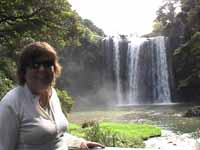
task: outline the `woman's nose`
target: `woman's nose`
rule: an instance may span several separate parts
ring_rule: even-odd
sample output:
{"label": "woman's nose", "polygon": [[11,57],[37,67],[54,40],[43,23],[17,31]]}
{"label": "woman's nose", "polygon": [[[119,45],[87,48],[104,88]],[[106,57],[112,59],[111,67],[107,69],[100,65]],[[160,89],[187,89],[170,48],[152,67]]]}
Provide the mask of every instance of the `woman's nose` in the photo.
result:
{"label": "woman's nose", "polygon": [[41,64],[39,68],[40,72],[41,71],[45,70],[44,66]]}

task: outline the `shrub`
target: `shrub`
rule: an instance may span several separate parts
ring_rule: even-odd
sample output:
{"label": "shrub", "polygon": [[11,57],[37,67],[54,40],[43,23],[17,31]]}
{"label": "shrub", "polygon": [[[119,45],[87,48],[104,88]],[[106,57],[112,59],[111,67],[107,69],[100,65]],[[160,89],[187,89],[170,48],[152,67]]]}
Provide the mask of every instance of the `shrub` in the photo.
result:
{"label": "shrub", "polygon": [[95,121],[91,120],[91,121],[84,122],[81,126],[83,128],[91,127],[97,125],[95,124],[99,124]]}
{"label": "shrub", "polygon": [[13,81],[7,78],[4,73],[0,71],[0,101],[6,93],[11,89],[14,87],[13,82]]}
{"label": "shrub", "polygon": [[74,102],[73,98],[69,95],[67,91],[58,89],[56,89],[56,91],[60,100],[61,104],[61,106],[65,114],[69,113],[71,110],[74,103]]}
{"label": "shrub", "polygon": [[85,133],[85,137],[87,140],[94,141],[100,143],[101,143],[106,146],[117,147],[133,147],[137,148],[140,147],[140,148],[145,146],[142,139],[140,138],[131,137],[127,137],[127,136],[111,130],[112,129],[101,128],[99,124],[97,122],[94,126],[87,128],[86,127]]}
{"label": "shrub", "polygon": [[0,68],[1,74],[4,74],[4,77],[8,77],[7,78],[12,80],[16,80],[16,64],[12,59],[5,57],[1,57],[0,62]]}
{"label": "shrub", "polygon": [[[160,128],[147,124],[140,124],[126,123],[122,123],[106,122],[98,123],[94,121],[89,121],[84,123],[84,127],[86,128],[79,128],[79,126],[73,124],[70,128],[70,133],[74,135],[79,136],[86,139],[90,141],[93,141],[104,144],[105,146],[116,147],[126,147],[139,148],[143,148],[145,147],[144,140],[150,138],[150,137],[159,136],[161,135],[161,131]],[[87,125],[89,127],[85,127]]]}

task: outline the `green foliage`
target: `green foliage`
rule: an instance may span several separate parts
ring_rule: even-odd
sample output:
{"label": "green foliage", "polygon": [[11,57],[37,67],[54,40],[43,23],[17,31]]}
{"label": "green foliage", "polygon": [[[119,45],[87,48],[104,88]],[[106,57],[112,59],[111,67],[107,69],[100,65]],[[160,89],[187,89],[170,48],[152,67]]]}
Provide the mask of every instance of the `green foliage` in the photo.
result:
{"label": "green foliage", "polygon": [[98,123],[97,122],[92,120],[90,121],[89,121],[82,123],[82,128],[85,128],[94,126]]}
{"label": "green foliage", "polygon": [[164,26],[161,21],[155,20],[153,24],[153,32],[156,33],[162,33],[164,29]]}
{"label": "green foliage", "polygon": [[198,0],[181,0],[182,12],[183,15],[182,20],[184,22],[185,28],[185,36],[187,40],[189,40],[195,32],[200,31],[200,23],[199,19],[200,5],[200,1]]}
{"label": "green foliage", "polygon": [[73,135],[76,135],[78,137],[84,137],[85,133],[84,134],[84,130],[85,129],[81,128],[81,126],[73,123],[70,123],[69,126],[69,131],[67,131]]}
{"label": "green foliage", "polygon": [[178,89],[188,87],[193,88],[200,89],[200,42],[199,44],[200,38],[200,32],[196,32],[192,37],[191,40],[186,43],[181,47],[175,50],[174,55],[174,59],[176,78],[178,83],[177,87],[180,88]]}
{"label": "green foliage", "polygon": [[145,146],[142,139],[133,137],[126,136],[125,134],[121,134],[118,132],[109,128],[102,128],[99,124],[95,124],[94,126],[85,130],[85,138],[88,140],[92,140],[96,142],[101,143],[106,146],[115,147],[135,147],[135,148],[139,147],[143,147]]}
{"label": "green foliage", "polygon": [[71,123],[69,125],[70,132],[74,131],[72,130],[76,130],[80,128],[81,128],[81,126],[77,124]]}
{"label": "green foliage", "polygon": [[185,41],[187,42],[195,33],[196,32],[200,31],[200,22],[199,18],[200,6],[200,1],[196,0],[164,0],[162,5],[157,11],[157,16],[155,22],[163,26],[161,27],[155,26],[154,31],[154,32],[158,32],[164,33],[165,36],[176,36],[177,32],[179,32],[180,29],[177,28],[183,28],[181,32],[183,32],[184,33],[183,37],[180,37]]}
{"label": "green foliage", "polygon": [[66,114],[70,112],[74,103],[74,100],[72,98],[68,93],[68,92],[64,90],[56,89],[56,91],[61,102],[62,109],[65,113]]}
{"label": "green foliage", "polygon": [[[118,147],[144,147],[145,145],[143,142],[144,139],[155,136],[159,136],[162,134],[161,133],[160,129],[155,127],[151,125],[139,124],[135,124],[115,123],[108,122],[102,123],[98,123],[93,121],[89,121],[90,122],[86,124],[89,124],[87,128],[81,128],[81,129],[76,126],[72,125],[70,128],[71,133],[75,135],[78,135],[89,140],[98,142],[103,144],[107,146]],[[92,126],[90,126],[92,122]]]}
{"label": "green foliage", "polygon": [[16,65],[12,60],[12,59],[5,57],[0,57],[0,101],[6,93],[14,87],[15,82],[12,80],[16,79],[16,74],[15,76],[16,69]]}
{"label": "green foliage", "polygon": [[11,53],[15,53],[16,51],[21,49],[24,45],[20,42],[27,38],[34,40],[47,41],[56,47],[61,47],[66,45],[77,44],[78,40],[82,33],[82,27],[80,22],[80,18],[77,13],[71,10],[71,6],[67,0],[44,0],[36,1],[32,0],[28,1],[24,0],[11,1],[1,0],[0,5],[0,42],[2,46],[6,48],[7,51],[11,51]]}
{"label": "green foliage", "polygon": [[12,80],[8,79],[0,70],[0,101],[6,93],[11,89],[14,87]]}
{"label": "green foliage", "polygon": [[154,32],[155,32],[165,33],[171,29],[168,28],[171,28],[171,25],[175,24],[176,20],[176,10],[178,6],[177,3],[178,5],[179,0],[165,0],[162,5],[157,11],[157,16],[154,22],[155,23],[154,26]]}
{"label": "green foliage", "polygon": [[116,132],[121,134],[125,134],[128,137],[140,137],[142,139],[146,139],[150,137],[156,136],[160,136],[161,134],[160,128],[156,128],[155,126],[146,124],[142,124],[126,123],[127,124],[123,123],[116,123],[104,122],[106,123],[102,123],[101,126],[103,128],[110,129]]}
{"label": "green foliage", "polygon": [[16,55],[16,52],[21,50],[24,45],[24,39],[30,39],[30,41],[46,41],[53,45],[54,47],[59,48],[63,48],[64,46],[75,45],[80,45],[80,38],[84,37],[83,34],[87,29],[91,32],[97,35],[104,35],[103,31],[97,27],[89,20],[82,20],[80,16],[76,12],[71,9],[71,5],[69,4],[68,0],[44,0],[36,1],[32,0],[28,1],[24,0],[11,1],[1,0],[0,3],[0,40],[1,46],[5,48],[7,52],[13,55]]}
{"label": "green foliage", "polygon": [[15,75],[16,69],[16,64],[12,59],[5,57],[0,57],[0,71],[3,72],[6,77],[13,80],[16,79],[16,73]]}
{"label": "green foliage", "polygon": [[93,32],[100,36],[105,36],[104,32],[102,31],[104,30],[102,30],[95,25],[94,25],[92,21],[88,19],[83,19],[82,21],[83,25],[84,25]]}

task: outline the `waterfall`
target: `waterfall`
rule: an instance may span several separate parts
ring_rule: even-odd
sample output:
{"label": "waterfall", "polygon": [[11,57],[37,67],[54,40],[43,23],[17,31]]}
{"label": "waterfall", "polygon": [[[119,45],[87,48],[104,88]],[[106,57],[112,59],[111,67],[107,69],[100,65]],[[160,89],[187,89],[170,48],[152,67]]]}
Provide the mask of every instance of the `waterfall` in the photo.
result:
{"label": "waterfall", "polygon": [[118,104],[122,104],[122,96],[121,85],[120,70],[120,57],[119,46],[120,42],[119,44],[120,39],[117,37],[115,38],[114,39],[114,59],[113,63],[114,61],[113,67],[114,65],[114,72],[116,80],[116,92]]}
{"label": "waterfall", "polygon": [[129,43],[128,46],[127,58],[128,74],[128,104],[132,104],[132,103],[136,104],[140,103],[138,101],[138,76],[139,74],[137,73],[138,67],[139,52],[141,43],[143,42],[143,39],[137,38],[138,37],[133,37]]}
{"label": "waterfall", "polygon": [[113,87],[115,92],[115,97],[117,105],[129,104],[127,105],[138,104],[166,103],[171,103],[171,98],[169,80],[169,76],[167,56],[166,52],[167,50],[165,44],[166,38],[162,36],[157,36],[159,37],[145,38],[133,37],[129,38],[125,37],[115,37],[109,38],[109,42],[105,42],[110,47],[104,46],[104,55],[109,54],[109,56],[103,56],[112,61],[112,69],[108,68],[108,66],[111,66],[110,63],[105,64],[105,74],[112,74]]}
{"label": "waterfall", "polygon": [[[169,77],[167,61],[167,57],[165,43],[165,38],[161,36],[152,39],[152,44],[154,44],[156,45],[155,50],[156,48],[156,58],[154,61],[154,66],[152,67],[153,71],[152,72],[154,73],[153,80],[151,81],[156,82],[153,87],[154,91],[154,98],[156,102],[170,103],[171,98],[169,82]],[[156,78],[157,76],[157,80]]]}

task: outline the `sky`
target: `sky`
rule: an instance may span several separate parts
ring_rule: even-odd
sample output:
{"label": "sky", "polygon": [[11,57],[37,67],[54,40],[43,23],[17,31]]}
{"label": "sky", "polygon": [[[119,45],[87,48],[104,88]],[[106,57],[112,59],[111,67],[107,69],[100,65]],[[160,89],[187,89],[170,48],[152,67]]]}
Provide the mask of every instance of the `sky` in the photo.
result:
{"label": "sky", "polygon": [[153,21],[156,17],[156,11],[162,3],[162,0],[68,0],[71,5],[72,5],[72,9],[77,11],[76,12],[84,19],[88,19],[92,21],[95,25],[103,30],[107,35],[122,34],[130,35],[131,34],[136,34],[140,35],[148,33],[150,33],[152,30]]}

